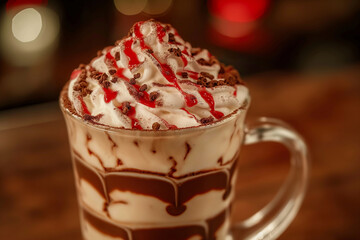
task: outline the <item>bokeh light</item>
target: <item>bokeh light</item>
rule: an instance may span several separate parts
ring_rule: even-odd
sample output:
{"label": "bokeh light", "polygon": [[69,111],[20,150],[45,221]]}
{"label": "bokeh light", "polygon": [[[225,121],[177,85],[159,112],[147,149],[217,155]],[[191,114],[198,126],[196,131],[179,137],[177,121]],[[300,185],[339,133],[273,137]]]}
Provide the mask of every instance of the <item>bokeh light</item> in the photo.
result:
{"label": "bokeh light", "polygon": [[22,42],[29,42],[35,40],[39,35],[42,28],[42,21],[41,16],[39,12],[33,8],[27,8],[22,10],[15,15],[12,20],[12,32],[15,38]]}
{"label": "bokeh light", "polygon": [[144,9],[148,1],[146,0],[130,0],[132,1],[126,0],[114,0],[114,4],[118,11],[123,14],[126,15],[135,15],[141,13]]}
{"label": "bokeh light", "polygon": [[233,22],[248,22],[256,20],[260,18],[265,12],[269,4],[269,0],[210,0],[209,3],[209,9],[214,16]]}
{"label": "bokeh light", "polygon": [[269,0],[209,0],[208,5],[209,10],[211,17],[211,25],[214,30],[219,34],[224,36],[228,38],[232,38],[236,39],[248,36],[248,35],[253,33],[258,28],[259,24],[259,20],[264,14],[269,6]]}
{"label": "bokeh light", "polygon": [[221,34],[228,37],[232,38],[236,38],[244,36],[251,32],[256,28],[257,24],[256,22],[244,22],[242,23],[229,21],[222,18],[213,17],[211,20],[212,25],[215,30]]}
{"label": "bokeh light", "polygon": [[172,0],[148,0],[146,6],[143,11],[148,14],[153,15],[159,15],[164,13],[170,8],[172,4]]}
{"label": "bokeh light", "polygon": [[57,45],[60,26],[59,19],[56,13],[49,8],[36,5],[27,5],[9,9],[2,15],[1,24],[1,33],[0,37],[1,43],[0,47],[5,58],[7,60],[15,65],[22,66],[28,66],[37,64],[40,61],[44,60],[53,53]]}

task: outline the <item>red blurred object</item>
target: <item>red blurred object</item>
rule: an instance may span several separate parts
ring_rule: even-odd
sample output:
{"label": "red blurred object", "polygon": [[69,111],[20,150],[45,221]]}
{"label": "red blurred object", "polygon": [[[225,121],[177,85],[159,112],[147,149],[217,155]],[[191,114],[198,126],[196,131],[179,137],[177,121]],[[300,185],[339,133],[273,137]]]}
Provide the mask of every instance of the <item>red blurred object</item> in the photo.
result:
{"label": "red blurred object", "polygon": [[254,21],[260,18],[265,12],[269,5],[269,0],[210,0],[209,3],[209,9],[211,13],[215,16],[229,21],[236,22],[249,22]]}
{"label": "red blurred object", "polygon": [[265,51],[271,41],[271,36],[262,29],[261,29],[259,20],[264,14],[269,7],[270,4],[270,0],[210,0],[208,7],[212,16],[211,21],[211,27],[210,32],[211,38],[217,45],[236,50],[246,52],[252,52],[252,53]]}
{"label": "red blurred object", "polygon": [[24,5],[46,5],[48,1],[46,0],[8,0],[6,4],[6,10],[10,10],[10,9]]}

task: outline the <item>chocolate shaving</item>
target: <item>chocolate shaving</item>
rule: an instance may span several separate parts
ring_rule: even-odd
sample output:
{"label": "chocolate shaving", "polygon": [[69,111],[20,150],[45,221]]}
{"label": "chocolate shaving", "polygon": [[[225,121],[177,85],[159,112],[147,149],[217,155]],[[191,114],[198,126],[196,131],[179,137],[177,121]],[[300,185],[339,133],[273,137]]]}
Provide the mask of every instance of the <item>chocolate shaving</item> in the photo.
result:
{"label": "chocolate shaving", "polygon": [[104,81],[102,85],[103,87],[107,89],[108,88],[110,87],[110,82],[108,81]]}
{"label": "chocolate shaving", "polygon": [[88,86],[88,82],[84,81],[80,81],[82,82],[79,82],[79,84],[81,88],[86,88]]}
{"label": "chocolate shaving", "polygon": [[204,77],[208,78],[212,80],[214,79],[214,76],[211,74],[207,72],[200,72],[200,75]]}
{"label": "chocolate shaving", "polygon": [[110,75],[114,75],[117,71],[114,69],[110,69],[109,72]]}
{"label": "chocolate shaving", "polygon": [[80,91],[81,89],[81,87],[79,83],[76,83],[73,88],[75,91]]}
{"label": "chocolate shaving", "polygon": [[119,61],[120,59],[120,52],[116,52],[114,57],[116,61]]}
{"label": "chocolate shaving", "polygon": [[225,81],[223,80],[219,80],[218,83],[219,86],[226,85]]}
{"label": "chocolate shaving", "polygon": [[87,89],[83,88],[82,90],[81,88],[81,93],[80,93],[82,97],[84,97],[88,95]]}
{"label": "chocolate shaving", "polygon": [[151,92],[149,96],[150,97],[150,101],[154,101],[159,97],[159,93],[157,92]]}
{"label": "chocolate shaving", "polygon": [[134,97],[135,99],[139,99],[139,92],[133,85],[129,84],[128,83],[127,88],[128,90],[130,95]]}
{"label": "chocolate shaving", "polygon": [[84,117],[84,120],[88,121],[92,120],[92,116],[88,114],[84,114],[83,119]]}
{"label": "chocolate shaving", "polygon": [[140,76],[140,73],[136,73],[135,75],[134,73],[134,78],[136,79],[140,78],[141,74]]}
{"label": "chocolate shaving", "polygon": [[135,78],[131,78],[130,77],[129,82],[131,85],[135,85],[136,83],[136,82]]}
{"label": "chocolate shaving", "polygon": [[175,35],[173,33],[169,33],[168,36],[168,42],[171,43],[175,43]]}
{"label": "chocolate shaving", "polygon": [[150,54],[154,53],[152,49],[147,49],[146,51]]}
{"label": "chocolate shaving", "polygon": [[104,81],[108,79],[108,75],[105,73],[103,73],[101,77],[101,80]]}
{"label": "chocolate shaving", "polygon": [[118,82],[119,78],[115,77],[113,77],[111,81],[113,83],[114,83]]}
{"label": "chocolate shaving", "polygon": [[139,89],[140,92],[143,92],[147,90],[147,85],[145,84],[143,84]]}
{"label": "chocolate shaving", "polygon": [[197,60],[197,61],[200,65],[211,66],[212,64],[204,59],[205,58],[201,58]]}
{"label": "chocolate shaving", "polygon": [[126,115],[127,115],[131,108],[131,106],[129,102],[123,102],[122,105],[122,113]]}
{"label": "chocolate shaving", "polygon": [[85,119],[83,120],[90,121],[99,121],[100,119],[103,115],[104,114],[99,114],[95,116],[90,115],[88,114],[84,114],[83,118]]}
{"label": "chocolate shaving", "polygon": [[178,48],[170,48],[167,50],[171,53],[174,53],[175,56],[180,57],[182,56],[181,50]]}
{"label": "chocolate shaving", "polygon": [[92,72],[91,70],[90,77],[98,80],[101,78],[101,73],[97,72],[99,71],[94,70]]}
{"label": "chocolate shaving", "polygon": [[84,64],[80,64],[79,67],[81,69],[85,69],[86,65]]}
{"label": "chocolate shaving", "polygon": [[186,72],[181,72],[182,79],[183,78],[188,78],[188,73]]}
{"label": "chocolate shaving", "polygon": [[215,87],[219,85],[218,82],[219,81],[212,80],[206,83],[206,87],[210,88],[211,87]]}
{"label": "chocolate shaving", "polygon": [[214,121],[214,118],[211,116],[210,116],[206,118],[201,118],[200,121],[202,124],[206,124],[210,123]]}
{"label": "chocolate shaving", "polygon": [[88,90],[87,88],[89,84],[86,80],[86,77],[87,73],[85,69],[86,68],[83,68],[78,78],[78,81],[75,83],[73,88],[74,90],[75,91],[79,92],[80,95],[84,97],[92,92],[89,88]]}
{"label": "chocolate shaving", "polygon": [[152,125],[152,129],[155,130],[159,130],[160,128],[160,124],[158,122],[154,122]]}
{"label": "chocolate shaving", "polygon": [[207,82],[207,79],[205,77],[201,76],[200,76],[197,81],[197,84],[205,86]]}

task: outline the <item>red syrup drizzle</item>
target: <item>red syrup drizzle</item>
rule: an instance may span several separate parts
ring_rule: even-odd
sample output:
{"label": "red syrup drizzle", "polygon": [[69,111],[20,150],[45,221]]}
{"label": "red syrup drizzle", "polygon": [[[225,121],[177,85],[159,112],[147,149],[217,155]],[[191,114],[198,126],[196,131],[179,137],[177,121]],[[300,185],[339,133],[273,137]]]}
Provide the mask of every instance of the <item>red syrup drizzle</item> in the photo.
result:
{"label": "red syrup drizzle", "polygon": [[177,129],[179,128],[175,125],[173,125],[169,123],[165,120],[161,118],[161,120],[168,129]]}
{"label": "red syrup drizzle", "polygon": [[214,100],[212,95],[207,91],[206,91],[205,87],[198,87],[199,89],[198,91],[199,93],[202,97],[208,104],[211,110],[210,113],[217,119],[219,119],[224,116],[224,114],[218,111],[215,111],[214,108]]}
{"label": "red syrup drizzle", "polygon": [[144,41],[143,35],[140,30],[140,27],[143,22],[138,22],[134,27],[134,33],[136,37],[140,42],[140,46],[142,50],[149,49],[151,49],[148,46],[147,47]]}
{"label": "red syrup drizzle", "polygon": [[[174,73],[170,67],[166,64],[162,64],[156,57],[154,53],[150,53],[157,62],[158,62],[160,66],[160,70],[164,77],[171,83],[173,83],[175,88],[184,96],[186,104],[189,108],[197,104],[197,100],[195,96],[187,93],[182,90],[177,81],[177,79]],[[143,35],[140,31],[140,27],[142,23],[140,23],[135,25],[134,30],[135,37],[139,39],[141,48],[144,50],[145,49],[150,49],[149,47],[145,45],[143,37]],[[160,38],[159,41],[161,41]]]}
{"label": "red syrup drizzle", "polygon": [[84,103],[83,97],[79,96],[78,97],[78,98],[81,104],[83,113],[86,114],[91,115],[90,112],[87,107],[85,101]]}
{"label": "red syrup drizzle", "polygon": [[[127,112],[127,116],[130,118],[131,122],[132,129],[136,129],[141,130],[143,129],[140,124],[138,119],[135,117],[136,113],[135,107],[131,107],[129,111]],[[122,105],[117,108],[120,109],[122,112]]]}
{"label": "red syrup drizzle", "polygon": [[163,39],[166,33],[166,31],[164,31],[164,27],[163,27],[159,24],[157,24],[157,35],[160,42],[161,44],[163,41]]}
{"label": "red syrup drizzle", "polygon": [[[199,73],[189,70],[185,70],[185,68],[183,71],[188,73],[189,77],[195,80],[198,80],[199,76]],[[179,76],[182,76],[182,72],[177,72],[178,77]]]}
{"label": "red syrup drizzle", "polygon": [[118,91],[114,91],[108,88],[103,88],[104,94],[105,92],[104,97],[104,99],[106,103],[108,103],[114,99],[115,99],[118,93]]}
{"label": "red syrup drizzle", "polygon": [[234,88],[235,89],[233,93],[233,94],[236,98],[237,94],[237,89],[235,85]]}
{"label": "red syrup drizzle", "polygon": [[[149,94],[145,91],[144,91],[142,96],[139,95],[139,102],[149,107],[154,108],[155,108],[155,101],[150,101],[150,99]],[[116,75],[122,78],[127,81],[129,81],[129,79],[123,75],[124,68],[118,68],[118,67],[114,58],[110,53],[109,51],[106,55],[106,58],[111,60],[113,64],[117,69]],[[139,31],[139,27],[136,27],[138,24],[134,27],[134,32],[139,32],[136,34],[141,34]],[[140,86],[136,84],[134,85],[133,85],[138,92],[139,92]],[[142,42],[144,41],[140,41],[140,45]],[[110,92],[110,96],[113,96],[111,94]],[[115,94],[115,96],[114,99],[116,96]]]}
{"label": "red syrup drizzle", "polygon": [[188,55],[185,49],[181,52],[183,53],[181,56],[182,61],[183,61],[184,66],[185,68],[188,64],[188,62],[185,56],[184,57],[184,53],[186,55]]}
{"label": "red syrup drizzle", "polygon": [[174,84],[175,88],[184,96],[186,104],[189,107],[191,107],[197,104],[197,100],[195,96],[187,93],[182,90],[177,81],[177,79],[174,73],[170,67],[166,64],[160,64],[161,72],[166,79],[170,82]]}
{"label": "red syrup drizzle", "polygon": [[139,61],[137,56],[135,52],[133,51],[131,47],[133,42],[133,38],[129,38],[131,39],[125,41],[124,44],[125,47],[124,52],[126,56],[127,56],[129,61],[128,64],[129,69],[133,69],[136,66],[140,64],[140,61]]}
{"label": "red syrup drizzle", "polygon": [[124,77],[123,70],[124,72],[125,68],[119,68],[114,57],[112,56],[110,52],[109,52],[105,55],[106,59],[110,60],[112,64],[116,69],[117,70],[116,74],[118,77],[128,81],[129,80],[125,75]]}
{"label": "red syrup drizzle", "polygon": [[[171,68],[166,64],[161,64],[159,60],[155,56],[152,52],[151,56],[152,55],[156,61],[160,64],[161,72],[166,79],[170,82],[174,84],[174,87],[178,89],[184,97],[188,107],[191,107],[197,104],[197,100],[195,96],[187,93],[182,90],[178,83],[175,75]],[[212,95],[203,87],[199,87],[199,93],[208,104],[211,109],[210,113],[217,119],[218,119],[224,116],[224,114],[218,111],[214,111],[214,100]],[[139,39],[140,43],[142,49],[149,49],[149,47],[145,45],[143,35],[140,31],[140,27],[141,23],[140,23],[135,26],[134,31],[135,36]],[[199,76],[199,73],[188,70],[183,70],[189,73],[189,77],[193,78],[193,79],[197,80]],[[188,63],[186,59],[182,54],[182,59],[184,63],[184,68]],[[185,49],[181,52],[187,55],[189,55]],[[181,76],[181,71],[176,74]],[[179,35],[176,31],[174,35]],[[159,37],[160,42],[163,41]],[[157,25],[157,31],[159,28]],[[191,113],[190,115],[194,117]]]}
{"label": "red syrup drizzle", "polygon": [[[139,96],[139,102],[142,104],[152,108],[155,108],[156,104],[155,105],[155,101],[151,101],[150,98],[149,94],[145,91],[142,92],[144,94],[140,95]],[[137,91],[140,92],[139,90],[140,88],[140,86],[136,84],[134,85],[133,85]]]}
{"label": "red syrup drizzle", "polygon": [[184,67],[186,67],[188,63],[188,62],[184,55],[181,55],[181,58],[184,64]]}
{"label": "red syrup drizzle", "polygon": [[71,80],[75,79],[77,76],[78,78],[78,76],[81,72],[83,70],[79,69],[75,69],[71,74],[70,79]]}
{"label": "red syrup drizzle", "polygon": [[186,108],[182,108],[180,109],[186,112],[186,113],[192,117],[197,120],[197,119],[194,114],[190,113]]}

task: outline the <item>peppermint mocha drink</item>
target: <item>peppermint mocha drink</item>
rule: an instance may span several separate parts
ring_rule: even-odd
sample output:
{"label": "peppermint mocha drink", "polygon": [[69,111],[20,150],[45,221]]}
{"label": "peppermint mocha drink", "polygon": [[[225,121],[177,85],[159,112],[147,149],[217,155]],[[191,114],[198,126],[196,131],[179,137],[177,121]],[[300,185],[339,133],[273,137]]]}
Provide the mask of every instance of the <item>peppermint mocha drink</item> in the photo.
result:
{"label": "peppermint mocha drink", "polygon": [[151,20],[137,23],[132,27],[128,36],[116,42],[114,46],[106,47],[87,65],[82,64],[74,70],[60,97],[60,102],[67,124],[76,180],[83,237],[87,240],[117,239],[132,240],[192,240],[203,239],[224,240],[229,230],[230,222],[229,213],[234,194],[233,185],[236,178],[236,166],[239,148],[242,143],[244,134],[244,119],[248,102],[248,90],[243,84],[237,71],[230,66],[225,66],[206,50],[192,47],[189,43],[184,41],[172,26]]}

